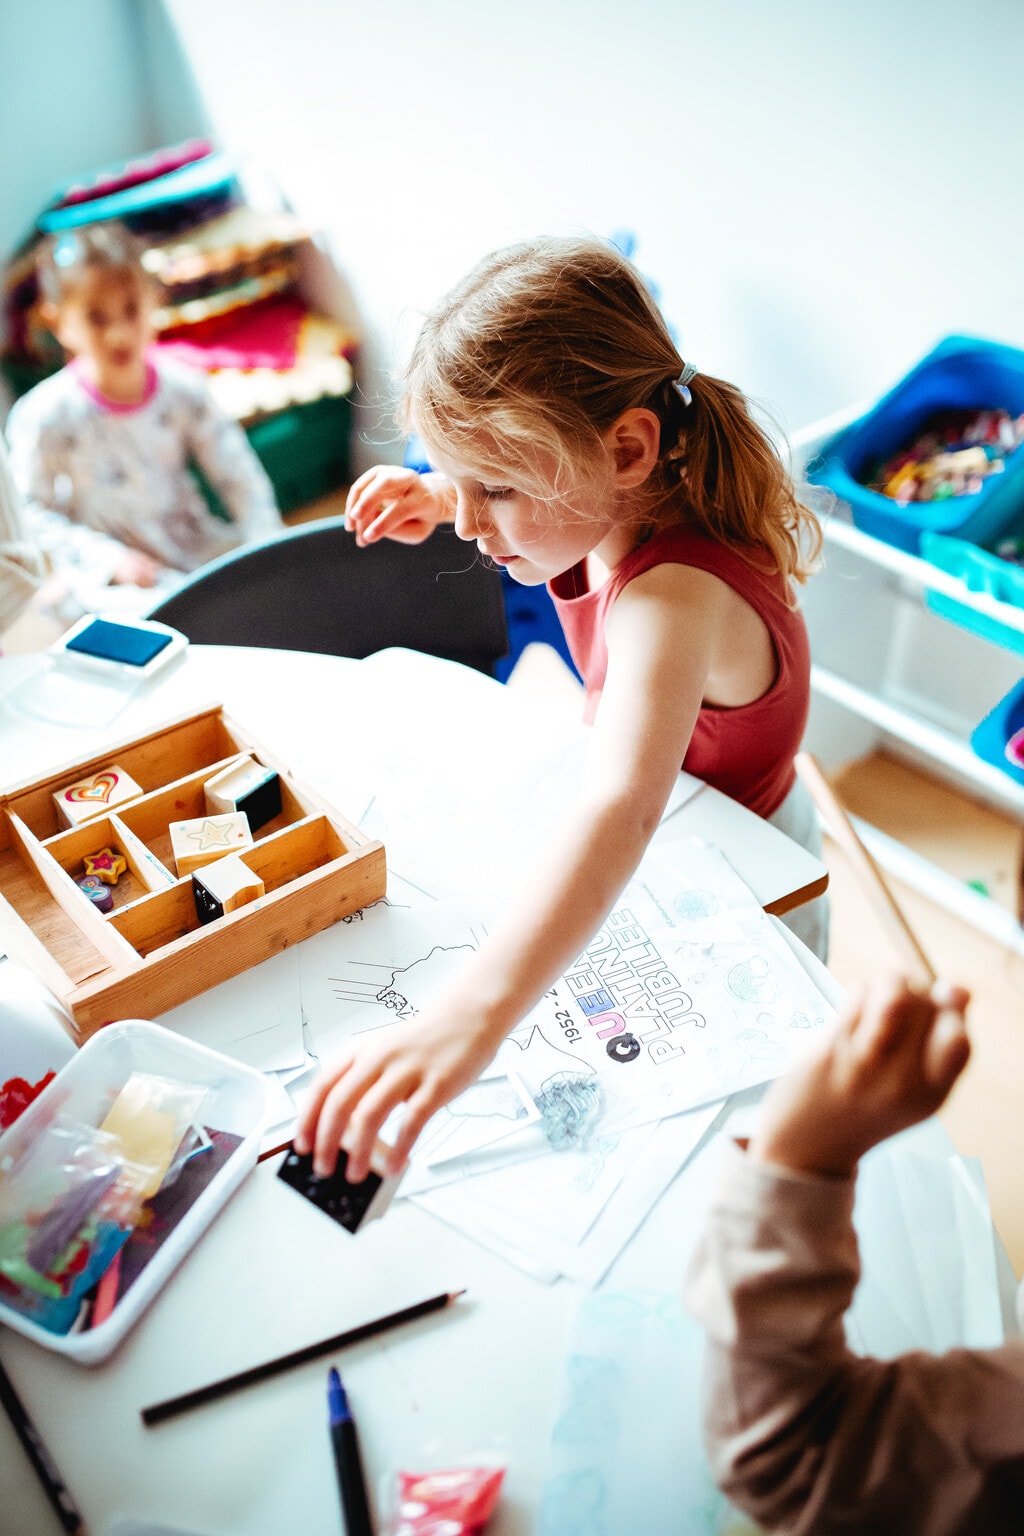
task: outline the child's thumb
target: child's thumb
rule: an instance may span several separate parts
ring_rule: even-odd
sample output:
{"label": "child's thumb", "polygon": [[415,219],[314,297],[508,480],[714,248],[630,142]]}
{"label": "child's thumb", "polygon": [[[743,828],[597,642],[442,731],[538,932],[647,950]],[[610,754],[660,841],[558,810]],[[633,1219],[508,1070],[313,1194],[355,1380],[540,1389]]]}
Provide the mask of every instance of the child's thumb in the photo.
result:
{"label": "child's thumb", "polygon": [[968,1062],[971,1050],[962,1008],[957,1006],[941,1007],[925,1045],[922,1064],[925,1076],[932,1089],[939,1097],[939,1102],[943,1101]]}

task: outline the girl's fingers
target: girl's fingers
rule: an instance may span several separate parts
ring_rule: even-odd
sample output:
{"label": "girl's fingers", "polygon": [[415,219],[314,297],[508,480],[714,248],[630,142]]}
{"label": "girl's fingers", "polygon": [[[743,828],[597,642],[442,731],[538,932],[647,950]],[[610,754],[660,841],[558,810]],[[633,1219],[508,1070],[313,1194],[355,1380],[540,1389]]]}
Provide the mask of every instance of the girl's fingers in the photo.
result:
{"label": "girl's fingers", "polygon": [[361,1182],[370,1170],[371,1160],[380,1130],[391,1111],[406,1099],[416,1080],[416,1075],[412,1070],[396,1068],[381,1077],[370,1091],[365,1094],[350,1118],[343,1140],[348,1155],[347,1176],[354,1183]]}
{"label": "girl's fingers", "polygon": [[380,1075],[380,1063],[356,1061],[343,1078],[335,1082],[322,1105],[317,1123],[314,1147],[314,1172],[319,1177],[329,1176],[336,1166],[337,1156],[353,1110],[364,1094],[369,1090]]}
{"label": "girl's fingers", "polygon": [[351,1057],[346,1057],[316,1078],[307,1092],[300,1107],[293,1140],[297,1153],[304,1155],[313,1150],[316,1128],[324,1102],[335,1085],[348,1070],[351,1064]]}
{"label": "girl's fingers", "polygon": [[405,1165],[414,1144],[429,1119],[445,1103],[444,1096],[422,1084],[406,1103],[406,1109],[400,1129],[388,1158],[388,1169],[391,1174],[398,1174]]}

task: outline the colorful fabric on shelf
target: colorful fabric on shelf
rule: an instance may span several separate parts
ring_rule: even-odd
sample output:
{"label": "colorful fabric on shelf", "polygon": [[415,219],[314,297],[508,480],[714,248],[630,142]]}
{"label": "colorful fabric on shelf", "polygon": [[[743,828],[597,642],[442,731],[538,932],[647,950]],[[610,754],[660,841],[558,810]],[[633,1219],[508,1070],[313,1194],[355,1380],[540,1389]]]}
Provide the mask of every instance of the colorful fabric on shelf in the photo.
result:
{"label": "colorful fabric on shelf", "polygon": [[244,308],[291,287],[298,275],[293,263],[285,262],[255,277],[246,279],[235,285],[180,304],[166,305],[154,312],[154,323],[159,334],[202,323],[214,317]]}
{"label": "colorful fabric on shelf", "polygon": [[296,216],[286,211],[266,211],[244,205],[171,239],[150,246],[141,259],[145,268],[163,285],[169,303],[200,296],[216,286],[231,286],[246,278],[256,276],[310,237],[307,229]]}
{"label": "colorful fabric on shelf", "polygon": [[216,369],[291,369],[306,359],[351,356],[358,340],[348,328],[326,316],[311,313],[297,297],[290,295],[247,307],[189,328],[187,334],[164,338],[158,345],[160,352],[209,372]]}
{"label": "colorful fabric on shelf", "polygon": [[91,180],[72,184],[55,200],[53,207],[67,207],[95,200],[155,179],[210,155],[213,151],[213,144],[207,139],[193,139],[180,144],[160,149],[149,155],[134,159],[121,166],[96,172]]}

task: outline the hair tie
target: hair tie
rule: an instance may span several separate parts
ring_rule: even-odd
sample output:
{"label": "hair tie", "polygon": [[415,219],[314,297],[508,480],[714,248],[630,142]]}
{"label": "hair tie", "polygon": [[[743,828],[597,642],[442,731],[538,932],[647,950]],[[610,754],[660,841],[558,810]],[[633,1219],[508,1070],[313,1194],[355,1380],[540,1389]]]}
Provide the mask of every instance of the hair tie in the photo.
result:
{"label": "hair tie", "polygon": [[698,373],[697,367],[691,363],[686,363],[683,368],[678,378],[673,380],[673,384],[683,402],[684,406],[689,407],[692,403],[692,394],[688,386]]}

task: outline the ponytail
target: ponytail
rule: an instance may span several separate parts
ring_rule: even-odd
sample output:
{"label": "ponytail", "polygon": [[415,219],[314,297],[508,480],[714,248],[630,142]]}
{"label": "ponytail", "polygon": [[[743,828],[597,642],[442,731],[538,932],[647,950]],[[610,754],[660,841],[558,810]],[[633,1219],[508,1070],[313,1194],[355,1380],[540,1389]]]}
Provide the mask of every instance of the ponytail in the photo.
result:
{"label": "ponytail", "polygon": [[746,558],[802,582],[810,575],[821,552],[822,535],[815,515],[798,501],[790,475],[769,435],[753,417],[744,395],[732,384],[707,374],[698,374],[688,384],[692,403],[685,407],[673,382],[669,387],[681,409],[663,420],[663,444],[672,428],[671,416],[681,417],[673,445],[661,454],[667,469],[683,485],[694,523]]}

